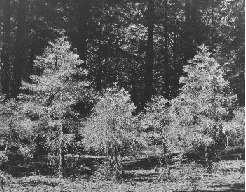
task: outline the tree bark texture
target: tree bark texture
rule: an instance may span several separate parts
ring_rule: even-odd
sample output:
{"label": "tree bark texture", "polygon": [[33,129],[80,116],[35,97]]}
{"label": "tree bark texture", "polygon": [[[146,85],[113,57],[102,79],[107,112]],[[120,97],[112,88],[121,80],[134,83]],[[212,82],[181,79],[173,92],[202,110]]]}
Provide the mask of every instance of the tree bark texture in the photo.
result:
{"label": "tree bark texture", "polygon": [[164,96],[168,101],[170,98],[170,79],[171,75],[170,72],[170,67],[168,59],[169,55],[168,54],[168,23],[167,23],[168,21],[167,16],[168,18],[167,10],[168,12],[168,8],[167,6],[168,0],[165,0],[165,25],[164,23],[165,29],[164,27],[165,33],[165,41],[164,58],[164,75],[163,79],[164,83],[163,94],[164,92]]}
{"label": "tree bark texture", "polygon": [[77,39],[78,37],[76,44],[77,42],[77,50],[81,60],[85,61],[84,62],[81,67],[86,68],[87,52],[87,47],[88,29],[88,21],[90,20],[91,16],[91,11],[92,1],[90,0],[79,0],[79,6],[77,22],[78,20],[78,32]]}
{"label": "tree bark texture", "polygon": [[11,15],[10,0],[4,0],[2,1],[3,9],[2,7],[3,21],[3,31],[2,44],[1,63],[2,63],[1,70],[1,85],[2,93],[6,96],[7,100],[10,96],[10,53],[10,33],[11,29],[10,20]]}
{"label": "tree bark texture", "polygon": [[145,103],[150,101],[153,91],[153,72],[154,56],[153,41],[154,29],[155,15],[154,0],[148,0],[148,5],[147,16],[146,21],[147,19],[148,34],[147,47],[146,52],[145,71],[145,82],[144,93]]}
{"label": "tree bark texture", "polygon": [[18,21],[17,27],[17,31],[15,43],[15,56],[13,70],[13,76],[11,92],[11,97],[16,99],[20,91],[22,77],[24,65],[25,60],[24,62],[25,38],[26,19],[27,9],[27,0],[19,0],[19,3],[17,13],[17,23]]}
{"label": "tree bark texture", "polygon": [[63,177],[63,162],[62,149],[62,145],[63,135],[62,126],[61,124],[59,131],[59,139],[58,154],[58,159],[59,157],[58,164],[58,177],[61,178]]}
{"label": "tree bark texture", "polygon": [[103,62],[102,64],[103,54],[102,39],[102,27],[100,24],[99,29],[99,37],[98,52],[98,63],[96,75],[96,89],[99,91],[101,91],[102,87],[102,66]]}
{"label": "tree bark texture", "polygon": [[202,36],[200,33],[200,30],[198,25],[197,24],[197,18],[198,0],[185,0],[185,24],[184,43],[184,63],[186,64],[188,60],[193,58],[196,53],[196,45],[200,45]]}

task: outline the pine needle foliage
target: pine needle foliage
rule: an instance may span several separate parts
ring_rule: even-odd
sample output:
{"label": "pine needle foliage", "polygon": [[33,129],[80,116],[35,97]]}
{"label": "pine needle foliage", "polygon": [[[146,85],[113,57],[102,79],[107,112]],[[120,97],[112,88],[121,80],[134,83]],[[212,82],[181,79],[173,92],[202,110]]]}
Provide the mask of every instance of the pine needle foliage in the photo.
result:
{"label": "pine needle foliage", "polygon": [[[27,114],[35,115],[38,122],[38,131],[39,133],[43,132],[42,140],[44,140],[43,147],[51,154],[59,156],[59,173],[61,176],[61,160],[61,154],[64,154],[66,144],[65,141],[69,142],[63,133],[64,128],[68,129],[70,133],[74,133],[77,128],[78,124],[74,119],[78,119],[78,115],[72,110],[71,106],[82,100],[88,93],[84,86],[88,86],[88,82],[84,81],[80,81],[73,77],[77,76],[81,77],[86,76],[87,71],[80,68],[82,62],[79,57],[71,48],[71,44],[68,42],[66,37],[63,36],[54,42],[50,42],[50,46],[46,48],[42,56],[38,57],[35,62],[35,66],[42,72],[41,75],[34,75],[31,77],[34,83],[23,83],[23,89],[27,89],[33,94],[25,95],[20,95],[20,99],[24,101],[22,105],[25,109]],[[69,137],[71,141],[74,137]]]}
{"label": "pine needle foliage", "polygon": [[120,180],[122,173],[121,160],[124,155],[135,152],[134,150],[139,146],[145,144],[144,138],[140,136],[139,125],[137,118],[132,115],[135,109],[135,105],[131,102],[129,93],[123,89],[119,89],[115,87],[106,90],[97,103],[94,108],[92,116],[88,118],[82,131],[82,135],[84,136],[84,144],[88,149],[91,148],[99,153],[103,154],[107,156],[107,164],[106,169],[110,170],[109,176],[111,179]]}
{"label": "pine needle foliage", "polygon": [[225,118],[228,114],[229,109],[233,106],[236,100],[236,96],[232,94],[229,88],[229,83],[224,78],[224,72],[222,68],[211,55],[206,46],[203,45],[199,47],[200,50],[196,56],[190,62],[190,64],[184,67],[184,71],[187,75],[180,78],[180,82],[183,86],[180,91],[180,95],[172,101],[172,105],[171,109],[173,116],[173,121],[176,122],[176,127],[180,127],[180,130],[186,141],[188,146],[195,140],[199,140],[207,145],[216,140],[216,136],[220,130]]}

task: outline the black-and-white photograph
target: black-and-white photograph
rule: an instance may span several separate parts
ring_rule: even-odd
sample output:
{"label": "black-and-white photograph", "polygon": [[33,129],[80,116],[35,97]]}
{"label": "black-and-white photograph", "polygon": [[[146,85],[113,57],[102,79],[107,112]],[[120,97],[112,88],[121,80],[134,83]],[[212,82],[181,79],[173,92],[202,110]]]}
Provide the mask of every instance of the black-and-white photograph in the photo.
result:
{"label": "black-and-white photograph", "polygon": [[245,192],[245,0],[0,0],[0,192],[219,192]]}

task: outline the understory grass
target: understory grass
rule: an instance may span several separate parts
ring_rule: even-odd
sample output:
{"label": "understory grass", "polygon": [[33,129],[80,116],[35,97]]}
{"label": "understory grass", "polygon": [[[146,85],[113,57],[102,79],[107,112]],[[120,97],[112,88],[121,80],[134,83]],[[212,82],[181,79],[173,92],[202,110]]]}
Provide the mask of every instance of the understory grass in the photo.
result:
{"label": "understory grass", "polygon": [[178,164],[171,169],[169,177],[164,177],[160,179],[160,175],[164,170],[163,168],[147,170],[142,169],[138,170],[129,170],[125,172],[126,176],[122,183],[115,183],[111,181],[105,181],[94,178],[87,179],[65,178],[61,179],[54,177],[50,177],[38,175],[15,178],[9,177],[5,182],[4,188],[5,192],[9,191],[14,192],[46,191],[63,192],[89,192],[93,191],[98,192],[142,192],[183,191],[227,191],[225,192],[234,191],[244,191],[245,187],[245,174],[244,176],[245,163],[244,159],[239,161],[222,161],[217,163],[213,163],[213,168],[212,173],[208,173],[205,167],[195,163],[183,164]]}

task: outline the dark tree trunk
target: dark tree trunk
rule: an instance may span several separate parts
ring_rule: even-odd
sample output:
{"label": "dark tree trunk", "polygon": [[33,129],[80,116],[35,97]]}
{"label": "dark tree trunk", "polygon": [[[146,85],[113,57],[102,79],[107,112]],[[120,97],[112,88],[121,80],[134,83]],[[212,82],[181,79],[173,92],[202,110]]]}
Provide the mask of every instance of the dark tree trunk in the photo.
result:
{"label": "dark tree trunk", "polygon": [[100,25],[99,34],[99,38],[98,53],[98,63],[96,75],[96,89],[99,91],[101,91],[102,87],[102,58],[103,56],[102,52],[103,54],[102,45],[102,32],[101,28],[102,28]]}
{"label": "dark tree trunk", "polygon": [[20,90],[22,75],[23,75],[24,61],[25,38],[25,30],[26,20],[27,4],[27,0],[19,0],[19,2],[17,14],[17,22],[18,22],[17,26],[17,30],[15,46],[15,57],[13,71],[13,78],[11,92],[11,97],[13,98],[17,98],[18,95]]}
{"label": "dark tree trunk", "polygon": [[86,68],[87,54],[87,47],[88,29],[88,21],[90,20],[91,16],[91,10],[92,1],[90,0],[80,0],[79,5],[78,16],[77,21],[78,19],[78,25],[77,44],[77,50],[81,60],[85,61],[84,62],[81,67]]}
{"label": "dark tree trunk", "polygon": [[198,19],[197,16],[198,0],[185,0],[185,25],[184,42],[185,46],[184,47],[184,63],[186,64],[188,60],[193,58],[196,53],[196,48],[197,44],[200,45],[202,36],[200,33],[200,31],[197,20]]}
{"label": "dark tree trunk", "polygon": [[191,27],[191,0],[185,0],[185,25],[184,42],[184,64],[188,63],[187,62],[187,60],[191,59],[193,54],[192,53],[192,39],[191,32],[192,34]]}
{"label": "dark tree trunk", "polygon": [[[72,172],[72,170],[71,170],[67,172],[66,170],[66,166],[67,166],[65,157],[65,153],[63,151],[61,155],[62,157],[62,161],[63,171],[62,175],[63,173],[63,177],[67,176],[67,173],[73,173]],[[71,172],[70,172],[70,171],[71,171]]]}
{"label": "dark tree trunk", "polygon": [[146,52],[145,71],[145,80],[144,95],[144,99],[145,97],[144,103],[148,102],[152,99],[151,98],[153,91],[153,70],[154,58],[153,41],[154,29],[155,15],[154,0],[148,0],[147,20],[148,34],[147,47]]}
{"label": "dark tree trunk", "polygon": [[2,93],[6,95],[7,100],[10,96],[10,72],[10,33],[11,29],[10,22],[11,13],[10,6],[10,0],[4,0],[2,1],[3,9],[2,7],[3,21],[3,28],[2,47],[1,60],[2,64],[1,71],[1,85]]}
{"label": "dark tree trunk", "polygon": [[191,6],[190,11],[191,11],[190,15],[190,19],[191,23],[196,23],[197,21],[197,15],[198,1],[200,0],[191,0]]}
{"label": "dark tree trunk", "polygon": [[182,62],[179,62],[179,58],[178,53],[179,55],[178,48],[178,28],[175,28],[173,32],[174,35],[173,40],[173,48],[172,46],[173,52],[173,64],[172,77],[171,81],[172,87],[171,97],[173,98],[179,95],[180,86],[179,82],[179,78],[183,75],[183,66]]}
{"label": "dark tree trunk", "polygon": [[172,46],[173,52],[173,61],[174,69],[172,73],[173,73],[172,78],[172,97],[175,97],[177,95],[177,91],[179,86],[179,74],[180,76],[178,64],[179,64],[177,61],[177,33],[176,29],[174,29],[173,48]]}
{"label": "dark tree trunk", "polygon": [[1,50],[2,42],[2,32],[3,18],[3,0],[1,0],[0,3],[0,48]]}
{"label": "dark tree trunk", "polygon": [[[133,66],[131,69],[131,87],[132,85],[131,90],[131,94],[132,98],[131,96],[133,102],[136,106],[138,105],[138,101],[137,88],[137,73],[135,69],[134,68]],[[131,64],[133,63],[130,62],[130,58],[128,62]]]}
{"label": "dark tree trunk", "polygon": [[167,10],[168,12],[167,3],[168,0],[165,0],[165,25],[164,23],[165,29],[165,41],[164,58],[164,72],[163,77],[164,85],[163,89],[164,97],[169,100],[170,98],[170,78],[171,76],[170,71],[171,73],[168,59],[168,25],[167,21],[168,23],[167,16],[168,18]]}
{"label": "dark tree trunk", "polygon": [[[101,16],[100,21],[99,28],[98,39],[99,43],[98,44],[98,64],[96,74],[96,89],[99,91],[103,90],[102,89],[102,83],[103,67],[103,57],[104,59],[103,52],[104,54],[103,45],[103,19]],[[101,0],[100,3],[100,14],[103,15],[103,9],[104,4],[103,0]]]}
{"label": "dark tree trunk", "polygon": [[96,75],[96,89],[97,91],[101,91],[102,89],[102,59],[101,54],[102,56],[101,51],[102,53],[102,47],[101,43],[102,43],[100,39],[99,42],[99,48],[98,63]]}
{"label": "dark tree trunk", "polygon": [[[193,49],[193,54],[192,56],[193,58],[196,53],[196,49],[195,51],[197,45],[201,45],[203,41],[202,39],[203,37],[202,32],[199,26],[198,13],[198,6],[199,0],[192,0],[191,7],[191,26],[190,26],[193,36],[193,43],[194,41],[195,43],[195,47]],[[194,43],[193,44],[194,47]]]}
{"label": "dark tree trunk", "polygon": [[189,26],[190,25],[191,17],[191,0],[185,0],[185,21],[186,27],[188,25]]}
{"label": "dark tree trunk", "polygon": [[35,52],[33,43],[32,42],[31,49],[29,55],[27,70],[27,79],[25,79],[29,82],[31,82],[30,75],[32,75],[34,70],[34,64],[35,56]]}
{"label": "dark tree trunk", "polygon": [[37,74],[34,72],[36,72],[34,64],[34,61],[36,57],[37,53],[37,47],[36,49],[37,44],[36,37],[37,39],[36,34],[32,36],[30,43],[28,57],[26,62],[27,62],[25,71],[25,75],[23,75],[24,82],[25,81],[26,81],[30,83],[32,82],[30,76],[31,75]]}

